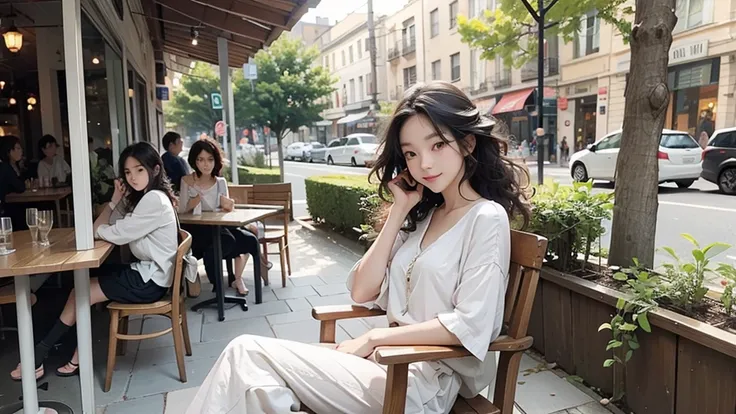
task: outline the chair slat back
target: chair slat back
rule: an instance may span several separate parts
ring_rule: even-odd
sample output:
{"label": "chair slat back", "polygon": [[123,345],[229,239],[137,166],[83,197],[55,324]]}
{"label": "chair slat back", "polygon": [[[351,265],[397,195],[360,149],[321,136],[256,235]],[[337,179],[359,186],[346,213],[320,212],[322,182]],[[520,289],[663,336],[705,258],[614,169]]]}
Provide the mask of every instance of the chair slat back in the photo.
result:
{"label": "chair slat back", "polygon": [[259,184],[253,185],[252,197],[249,201],[249,204],[268,205],[280,206],[284,208],[283,213],[276,216],[282,218],[286,229],[291,216],[292,200],[292,194],[291,183],[279,183],[277,184]]}
{"label": "chair slat back", "polygon": [[[192,242],[192,237],[186,230],[179,230],[178,235],[179,247],[178,245],[175,261],[174,260],[175,265],[173,277],[173,282],[171,290],[172,302],[172,317],[178,317],[181,311],[181,302],[184,297],[183,271],[184,263],[184,255],[190,250]],[[179,319],[171,319],[175,321]]]}
{"label": "chair slat back", "polygon": [[547,239],[537,235],[520,231],[512,230],[511,239],[511,260],[508,285],[505,299],[504,322],[507,329],[507,335],[514,338],[522,338],[526,335],[539,277],[539,273],[542,266],[547,247]]}
{"label": "chair slat back", "polygon": [[253,185],[228,185],[229,197],[235,201],[235,204],[250,204],[253,197]]}

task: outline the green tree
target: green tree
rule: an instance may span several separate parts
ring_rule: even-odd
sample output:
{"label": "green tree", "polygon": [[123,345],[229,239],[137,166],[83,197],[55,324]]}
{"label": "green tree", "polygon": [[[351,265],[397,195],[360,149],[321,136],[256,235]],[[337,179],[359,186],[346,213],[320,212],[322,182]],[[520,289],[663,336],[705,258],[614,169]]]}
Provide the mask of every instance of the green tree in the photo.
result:
{"label": "green tree", "polygon": [[258,79],[251,84],[244,80],[238,81],[235,103],[236,113],[245,113],[244,117],[250,122],[269,127],[277,137],[281,181],[284,181],[282,140],[289,131],[297,131],[299,127],[310,124],[321,119],[320,112],[327,108],[323,99],[335,90],[333,86],[336,81],[321,65],[315,64],[320,52],[315,48],[305,48],[301,41],[287,36],[281,36],[266,50],[260,50],[254,58],[258,68]]}
{"label": "green tree", "polygon": [[[483,17],[470,19],[464,16],[458,16],[459,30],[462,40],[474,49],[482,51],[481,59],[492,60],[500,56],[508,67],[520,67],[536,57],[538,45],[533,39],[537,31],[537,24],[522,0],[501,0],[500,5],[493,11],[485,11]],[[576,33],[580,30],[583,17],[590,11],[597,11],[600,19],[615,26],[620,33],[627,34],[631,29],[631,22],[627,19],[633,12],[633,8],[625,4],[631,0],[545,0],[545,7],[550,8],[545,17],[547,24],[544,38],[561,37],[564,42],[573,41]],[[538,8],[537,0],[528,0],[528,6],[536,12]]]}
{"label": "green tree", "polygon": [[222,118],[222,111],[212,109],[210,98],[211,93],[220,91],[219,77],[213,66],[205,63],[198,63],[189,75],[184,75],[181,80],[181,87],[173,93],[173,98],[164,108],[167,121],[172,122],[183,128],[204,131],[211,135],[216,122]]}

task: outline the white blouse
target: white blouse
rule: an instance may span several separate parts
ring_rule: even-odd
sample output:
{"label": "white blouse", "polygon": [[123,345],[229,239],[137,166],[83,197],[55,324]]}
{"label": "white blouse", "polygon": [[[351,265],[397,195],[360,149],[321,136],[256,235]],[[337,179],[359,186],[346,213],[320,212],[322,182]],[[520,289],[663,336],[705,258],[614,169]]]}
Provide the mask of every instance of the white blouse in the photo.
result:
{"label": "white blouse", "polygon": [[[460,394],[468,399],[475,396],[491,383],[496,373],[496,358],[488,352],[489,344],[500,335],[503,322],[504,303],[510,260],[510,227],[506,211],[496,202],[484,200],[471,207],[456,224],[431,244],[422,250],[420,245],[434,212],[417,225],[416,231],[409,233],[401,232],[393,247],[386,274],[377,299],[359,305],[386,310],[389,324],[395,323],[400,326],[420,323],[436,318],[452,333],[473,356],[445,360],[435,365],[435,370],[458,374],[462,382]],[[416,257],[410,283],[410,295],[407,309],[406,284],[407,269]],[[352,289],[356,264],[347,281],[348,289]]]}
{"label": "white blouse", "polygon": [[67,178],[67,175],[71,173],[70,166],[63,159],[56,155],[53,159],[51,166],[43,160],[38,163],[38,171],[37,173],[39,178],[42,177],[57,178],[58,182],[65,182]]}
{"label": "white blouse", "polygon": [[104,224],[98,227],[96,237],[117,245],[123,245],[128,244],[131,252],[139,261],[131,264],[131,268],[139,272],[144,282],[152,280],[159,286],[167,288],[171,286],[173,281],[174,262],[178,245],[178,227],[173,206],[166,194],[158,190],[153,190],[146,193],[132,212],[113,221],[111,216],[111,224]]}
{"label": "white blouse", "polygon": [[189,186],[184,178],[181,180],[180,189],[179,213],[184,213],[191,198],[197,197],[198,193],[201,197],[202,211],[218,211],[221,207],[221,195],[229,198],[229,193],[226,180],[222,177],[216,177],[216,183],[207,189],[203,189],[198,186]]}

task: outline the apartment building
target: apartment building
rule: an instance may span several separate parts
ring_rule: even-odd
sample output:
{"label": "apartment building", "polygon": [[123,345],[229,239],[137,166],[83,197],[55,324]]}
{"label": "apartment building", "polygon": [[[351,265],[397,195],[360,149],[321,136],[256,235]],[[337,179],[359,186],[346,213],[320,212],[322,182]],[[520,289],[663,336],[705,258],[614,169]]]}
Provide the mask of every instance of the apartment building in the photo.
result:
{"label": "apartment building", "polygon": [[403,95],[403,91],[415,83],[427,80],[425,67],[426,57],[426,51],[424,35],[425,30],[425,21],[424,17],[425,7],[425,0],[410,0],[405,7],[393,15],[386,18],[386,36],[385,40],[387,51],[383,60],[386,65],[388,100],[397,102]]}
{"label": "apartment building", "polygon": [[386,48],[385,17],[376,17],[375,22],[377,73],[377,86],[372,85],[371,67],[367,21],[367,15],[356,13],[348,16],[330,29],[327,33],[332,40],[321,47],[320,63],[338,78],[336,89],[328,100],[329,108],[322,113],[323,120],[316,123],[315,138],[322,142],[326,142],[331,138],[358,132],[374,133],[376,126],[376,114],[378,109],[371,106],[372,94],[375,88],[379,102],[388,99],[386,88],[387,83],[386,76],[385,54]]}

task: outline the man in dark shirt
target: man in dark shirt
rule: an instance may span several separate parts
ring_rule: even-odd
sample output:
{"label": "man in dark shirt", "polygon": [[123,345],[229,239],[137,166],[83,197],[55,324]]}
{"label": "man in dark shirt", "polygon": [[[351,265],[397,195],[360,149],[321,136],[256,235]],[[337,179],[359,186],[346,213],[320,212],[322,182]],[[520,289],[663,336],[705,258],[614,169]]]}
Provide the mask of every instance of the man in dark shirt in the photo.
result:
{"label": "man in dark shirt", "polygon": [[174,189],[174,191],[178,193],[180,184],[182,177],[188,174],[188,168],[186,162],[178,155],[182,152],[183,146],[183,141],[178,133],[171,131],[166,133],[162,139],[162,143],[166,151],[162,156],[162,159],[166,173],[170,180]]}

